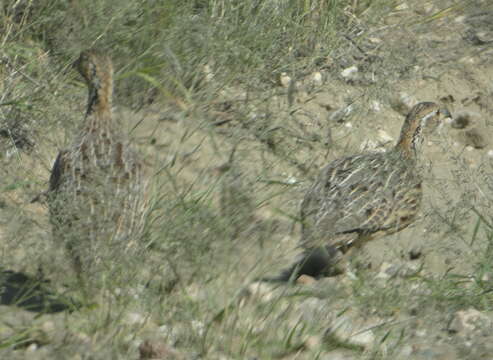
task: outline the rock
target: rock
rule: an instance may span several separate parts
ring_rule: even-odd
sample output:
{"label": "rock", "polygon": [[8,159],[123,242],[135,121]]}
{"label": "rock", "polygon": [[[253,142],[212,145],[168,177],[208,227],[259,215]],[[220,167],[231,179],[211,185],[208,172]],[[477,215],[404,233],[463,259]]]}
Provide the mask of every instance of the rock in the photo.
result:
{"label": "rock", "polygon": [[424,16],[430,15],[432,12],[436,11],[436,7],[434,6],[430,3],[426,3],[416,7],[414,10],[417,14]]}
{"label": "rock", "polygon": [[334,320],[331,325],[326,331],[325,335],[330,339],[331,338],[338,342],[342,342],[352,346],[360,347],[364,349],[369,349],[375,344],[375,336],[371,328],[374,326],[362,323],[363,319],[353,319],[347,315],[341,315]]}
{"label": "rock", "polygon": [[402,265],[398,275],[402,278],[407,278],[413,276],[414,276],[419,273],[422,269],[422,264],[419,262],[409,262]]}
{"label": "rock", "polygon": [[464,36],[464,39],[470,43],[475,46],[479,46],[484,45],[492,41],[488,38],[488,34],[485,32],[477,32],[473,29],[467,29]]}
{"label": "rock", "polygon": [[419,259],[422,255],[422,248],[420,247],[413,247],[413,248],[409,250],[408,254],[409,258],[409,260],[415,260]]}
{"label": "rock", "polygon": [[353,112],[354,108],[355,107],[351,104],[345,107],[334,111],[330,113],[328,117],[329,121],[340,123],[343,123],[348,116]]}
{"label": "rock", "polygon": [[371,102],[370,107],[372,110],[372,111],[376,112],[380,112],[381,110],[381,103],[379,101],[375,100]]}
{"label": "rock", "polygon": [[390,143],[391,143],[394,141],[393,137],[388,134],[385,130],[380,129],[377,131],[377,135],[379,140],[382,144],[383,145]]}
{"label": "rock", "polygon": [[205,64],[203,67],[203,74],[204,72],[206,82],[211,82],[214,78],[214,73],[210,64]]}
{"label": "rock", "polygon": [[323,78],[321,73],[317,71],[312,74],[312,81],[314,85],[321,86],[323,83]]}
{"label": "rock", "polygon": [[310,276],[302,274],[296,281],[296,283],[302,285],[310,285],[316,283],[317,280],[314,278]]}
{"label": "rock", "polygon": [[195,333],[200,337],[202,337],[207,329],[206,330],[206,326],[202,321],[196,320],[192,320],[191,325],[192,328]]}
{"label": "rock", "polygon": [[465,310],[461,310],[455,313],[453,318],[448,328],[449,332],[463,337],[467,337],[474,336],[478,333],[489,333],[492,329],[492,319],[487,315],[473,308]]}
{"label": "rock", "polygon": [[275,293],[270,285],[262,281],[254,282],[249,284],[245,290],[245,297],[255,297],[256,300],[260,300],[262,302],[268,302],[279,296],[275,294]]}
{"label": "rock", "polygon": [[477,39],[483,44],[485,44],[493,42],[493,31],[478,31],[476,34]]}
{"label": "rock", "polygon": [[376,276],[377,279],[387,280],[398,277],[400,278],[404,278],[416,275],[423,268],[419,262],[407,262],[396,264],[392,264],[385,262],[383,262],[380,268],[379,272]]}
{"label": "rock", "polygon": [[281,85],[285,88],[288,88],[290,85],[292,80],[290,76],[289,76],[284,72],[282,73],[281,74],[279,80]]}
{"label": "rock", "polygon": [[404,92],[401,92],[398,97],[391,99],[390,102],[391,108],[395,111],[405,116],[408,114],[411,109],[417,102],[417,100],[413,97]]}
{"label": "rock", "polygon": [[385,262],[384,261],[381,265],[379,273],[376,276],[376,278],[381,279],[390,279],[396,277],[401,269],[401,266],[396,264],[392,264]]}
{"label": "rock", "polygon": [[404,2],[400,4],[396,6],[395,6],[394,10],[399,11],[409,10],[409,5],[405,2]]}
{"label": "rock", "polygon": [[27,353],[32,353],[38,350],[39,348],[38,344],[36,343],[32,343],[27,347],[26,352]]}
{"label": "rock", "polygon": [[357,66],[355,65],[353,65],[343,70],[340,74],[347,82],[353,82],[357,80],[359,76],[359,70]]}

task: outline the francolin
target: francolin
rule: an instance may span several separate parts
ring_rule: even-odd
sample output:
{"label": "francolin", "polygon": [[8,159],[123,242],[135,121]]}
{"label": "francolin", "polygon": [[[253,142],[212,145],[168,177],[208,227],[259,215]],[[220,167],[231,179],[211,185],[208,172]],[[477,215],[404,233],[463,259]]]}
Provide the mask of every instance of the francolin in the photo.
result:
{"label": "francolin", "polygon": [[435,129],[444,117],[450,117],[450,113],[433,102],[420,102],[412,108],[405,119],[398,142],[392,149],[386,152],[366,153],[340,158],[325,166],[306,194],[301,205],[301,216],[302,231],[301,244],[304,251],[296,262],[277,277],[266,280],[281,281],[293,280],[304,274],[317,277],[333,272],[336,264],[343,258],[347,259],[347,250],[359,248],[369,240],[403,230],[415,220],[421,204],[422,196],[422,177],[419,162],[424,137]]}
{"label": "francolin", "polygon": [[48,194],[50,215],[55,239],[65,246],[70,256],[79,279],[94,277],[101,268],[108,268],[108,261],[120,262],[122,254],[129,254],[135,249],[142,232],[145,209],[145,184],[141,162],[124,137],[112,114],[113,72],[112,62],[109,57],[93,50],[88,50],[81,53],[74,65],[84,79],[88,87],[88,98],[87,109],[81,129],[69,148],[59,152],[51,172]]}

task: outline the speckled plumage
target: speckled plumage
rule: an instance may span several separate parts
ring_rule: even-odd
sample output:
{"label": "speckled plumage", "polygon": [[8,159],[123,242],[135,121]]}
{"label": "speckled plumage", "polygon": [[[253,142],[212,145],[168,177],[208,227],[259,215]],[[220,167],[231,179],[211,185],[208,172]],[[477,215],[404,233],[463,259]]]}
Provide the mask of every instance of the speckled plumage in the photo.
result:
{"label": "speckled plumage", "polygon": [[415,219],[421,205],[422,193],[422,179],[418,165],[423,135],[435,129],[441,120],[442,115],[451,116],[446,109],[440,109],[435,103],[423,102],[413,107],[404,122],[399,140],[394,148],[384,153],[367,153],[345,157],[334,161],[322,169],[318,178],[307,192],[301,205],[302,236],[301,243],[305,251],[298,261],[290,268],[282,273],[278,280],[287,280],[303,274],[318,276],[330,271],[332,267],[348,249],[360,247],[364,242],[380,236],[392,234],[409,226]]}
{"label": "speckled plumage", "polygon": [[51,172],[48,195],[50,215],[55,239],[64,244],[70,255],[79,276],[93,268],[100,259],[98,253],[104,244],[121,250],[130,247],[139,237],[143,225],[145,183],[142,172],[142,166],[136,154],[125,140],[114,121],[111,106],[113,87],[111,59],[104,55],[90,50],[82,52],[75,65],[87,84],[89,91],[87,110],[82,129],[69,148],[60,152],[57,157]]}

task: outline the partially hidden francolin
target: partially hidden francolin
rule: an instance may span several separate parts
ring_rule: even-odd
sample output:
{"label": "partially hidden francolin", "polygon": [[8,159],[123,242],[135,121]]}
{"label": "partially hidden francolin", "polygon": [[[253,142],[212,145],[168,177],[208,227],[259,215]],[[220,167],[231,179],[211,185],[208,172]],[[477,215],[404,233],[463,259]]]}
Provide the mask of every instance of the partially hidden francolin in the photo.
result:
{"label": "partially hidden francolin", "polygon": [[415,220],[420,207],[422,196],[422,177],[419,162],[424,137],[435,129],[444,117],[450,117],[449,111],[431,102],[420,102],[412,108],[405,119],[398,142],[392,149],[386,152],[365,153],[337,159],[322,169],[318,178],[307,192],[301,205],[301,215],[302,233],[301,244],[304,250],[297,261],[277,277],[268,280],[286,281],[295,279],[304,274],[317,277],[329,274],[334,271],[335,264],[348,256],[348,250],[358,248],[369,240],[403,230]]}
{"label": "partially hidden francolin", "polygon": [[74,65],[84,79],[88,87],[88,97],[87,110],[81,130],[68,149],[59,152],[51,172],[48,194],[50,216],[55,240],[64,245],[70,256],[79,279],[93,276],[103,268],[108,268],[108,261],[119,262],[122,254],[129,254],[135,249],[142,232],[145,212],[145,182],[141,163],[121,132],[112,114],[113,72],[112,62],[108,56],[93,50],[88,50],[81,53]]}

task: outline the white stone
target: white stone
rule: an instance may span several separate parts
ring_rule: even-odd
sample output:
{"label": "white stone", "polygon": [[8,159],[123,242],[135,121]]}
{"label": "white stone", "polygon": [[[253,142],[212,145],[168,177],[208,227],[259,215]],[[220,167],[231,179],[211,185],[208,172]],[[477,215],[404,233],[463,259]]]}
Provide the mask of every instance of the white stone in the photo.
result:
{"label": "white stone", "polygon": [[353,111],[354,110],[354,106],[352,104],[345,107],[332,112],[329,116],[329,121],[339,122],[343,122],[345,118],[349,116]]}
{"label": "white stone", "polygon": [[329,335],[333,336],[342,341],[352,345],[359,346],[364,348],[368,348],[372,346],[375,340],[375,336],[372,331],[372,330],[359,327],[357,328],[354,323],[354,321],[347,316],[343,315],[335,320],[328,332]]}
{"label": "white stone", "polygon": [[285,180],[286,184],[293,185],[298,183],[299,182],[297,178],[296,177],[292,175],[288,175]]}
{"label": "white stone", "polygon": [[454,21],[458,23],[463,23],[465,21],[466,17],[465,15],[459,15],[461,16],[457,16]]}
{"label": "white stone", "polygon": [[397,276],[399,272],[400,268],[400,266],[398,265],[385,262],[383,262],[380,268],[379,272],[376,276],[376,278],[385,280],[393,278]]}
{"label": "white stone", "polygon": [[290,85],[292,80],[290,76],[289,76],[284,72],[282,72],[280,78],[280,82],[283,87],[288,88]]}
{"label": "white stone", "polygon": [[341,76],[345,78],[353,78],[355,75],[359,70],[357,66],[355,65],[352,66],[345,69],[341,72]]}
{"label": "white stone", "polygon": [[192,320],[191,325],[192,325],[192,329],[200,336],[203,336],[204,332],[205,334],[206,327],[204,323],[198,320]]}
{"label": "white stone", "polygon": [[466,335],[477,330],[483,331],[489,329],[492,325],[492,321],[489,316],[473,308],[470,308],[466,310],[461,310],[456,312],[453,319],[450,324],[449,329],[454,331],[459,334]]}
{"label": "white stone", "polygon": [[208,83],[209,82],[214,79],[214,74],[212,70],[210,65],[209,64],[205,64],[203,68],[203,71],[205,75],[205,79]]}
{"label": "white stone", "polygon": [[264,282],[256,282],[252,283],[247,287],[248,295],[253,296],[263,302],[268,302],[274,299],[275,298],[274,293],[269,285]]}
{"label": "white stone", "polygon": [[385,144],[394,141],[393,137],[391,136],[385,131],[381,129],[377,131],[377,134],[380,141]]}
{"label": "white stone", "polygon": [[33,344],[30,344],[26,350],[26,352],[34,352],[38,349],[38,345],[35,343],[31,343]]}
{"label": "white stone", "polygon": [[375,100],[371,102],[371,109],[376,112],[382,111],[381,110],[381,105],[379,101]]}
{"label": "white stone", "polygon": [[317,71],[312,74],[312,80],[314,84],[319,86],[323,84],[323,78],[321,73]]}
{"label": "white stone", "polygon": [[413,97],[408,94],[404,92],[402,92],[399,98],[402,103],[407,107],[410,109],[414,106],[417,102]]}
{"label": "white stone", "polygon": [[405,2],[400,4],[395,7],[395,10],[400,11],[407,10],[409,9],[409,5]]}

